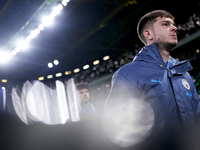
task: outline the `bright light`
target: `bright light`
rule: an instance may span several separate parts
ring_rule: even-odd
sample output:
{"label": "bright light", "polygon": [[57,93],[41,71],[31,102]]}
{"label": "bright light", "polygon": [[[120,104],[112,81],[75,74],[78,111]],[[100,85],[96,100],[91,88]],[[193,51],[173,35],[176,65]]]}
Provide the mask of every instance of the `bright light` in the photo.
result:
{"label": "bright light", "polygon": [[60,64],[59,63],[59,61],[58,60],[54,60],[53,64],[54,63],[56,65]]}
{"label": "bright light", "polygon": [[39,77],[38,80],[40,81],[44,80],[44,77]]}
{"label": "bright light", "polygon": [[3,83],[7,83],[7,79],[2,79],[1,82]]}
{"label": "bright light", "polygon": [[61,2],[63,6],[66,6],[67,5],[67,1],[65,0],[64,0]]}
{"label": "bright light", "polygon": [[65,75],[67,75],[71,74],[71,71],[67,71],[66,70]]}
{"label": "bright light", "polygon": [[53,65],[50,61],[50,63],[48,63],[48,67],[51,68],[53,67]]}
{"label": "bright light", "polygon": [[63,76],[62,75],[62,73],[58,73],[54,76],[59,77]]}
{"label": "bright light", "polygon": [[15,50],[16,52],[20,52],[20,51],[19,47],[16,47]]}
{"label": "bright light", "polygon": [[34,38],[40,33],[40,29],[38,28],[37,28],[36,29],[32,31],[28,37],[29,38],[33,39]]}
{"label": "bright light", "polygon": [[16,53],[16,50],[13,50],[12,53],[12,55],[16,55],[17,51]]}
{"label": "bright light", "polygon": [[49,75],[48,74],[47,79],[49,79],[53,78],[53,75]]}
{"label": "bright light", "polygon": [[104,57],[103,58],[104,61],[109,59],[110,58],[108,55]]}
{"label": "bright light", "polygon": [[38,28],[40,31],[44,30],[44,27],[41,23],[38,27]]}
{"label": "bright light", "polygon": [[200,51],[198,48],[196,51],[198,54]]}
{"label": "bright light", "polygon": [[100,62],[101,61],[97,60],[93,62],[93,65],[96,65],[100,63]]}
{"label": "bright light", "polygon": [[[59,0],[62,2],[55,7],[54,8],[49,16],[44,17],[44,18],[41,24],[37,26],[39,27],[37,28],[30,33],[23,41],[19,41],[16,45],[15,49],[10,53],[9,54],[7,53],[1,52],[0,54],[0,58],[1,60],[0,61],[3,62],[7,61],[8,59],[14,55],[15,55],[22,50],[23,50],[27,49],[29,41],[30,43],[31,41],[31,40],[35,38],[40,32],[40,31],[44,30],[44,27],[50,25],[54,19],[56,15],[58,15],[63,8],[63,6],[66,6],[69,1],[70,3],[70,0]],[[54,64],[50,63],[48,65],[49,68],[52,68]],[[54,63],[56,65],[58,65],[59,63],[56,59]]]}
{"label": "bright light", "polygon": [[63,8],[64,7],[60,4],[56,7],[55,7],[51,13],[51,16],[56,17],[54,16],[58,15]]}
{"label": "bright light", "polygon": [[32,41],[30,40],[32,40],[30,36],[28,36],[26,38],[26,42],[28,43]]}
{"label": "bright light", "polygon": [[76,69],[74,69],[74,73],[77,73],[81,70],[78,68]]}
{"label": "bright light", "polygon": [[7,62],[12,56],[12,53],[4,52],[0,52],[0,62],[3,63]]}
{"label": "bright light", "polygon": [[43,24],[43,26],[47,26],[51,24],[55,16],[49,15],[51,16],[47,16],[43,18],[42,26]]}
{"label": "bright light", "polygon": [[17,49],[22,50],[24,50],[28,48],[28,43],[26,41],[22,40],[21,40],[17,42]]}
{"label": "bright light", "polygon": [[89,67],[88,63],[87,65],[83,66],[84,71],[85,70],[89,68]]}

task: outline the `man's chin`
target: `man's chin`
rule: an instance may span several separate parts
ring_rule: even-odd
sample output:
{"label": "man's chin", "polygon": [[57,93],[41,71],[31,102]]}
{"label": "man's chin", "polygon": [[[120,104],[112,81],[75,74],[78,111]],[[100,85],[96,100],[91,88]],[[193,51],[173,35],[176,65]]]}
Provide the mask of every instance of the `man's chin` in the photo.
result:
{"label": "man's chin", "polygon": [[88,100],[83,100],[82,103],[88,103],[90,101]]}
{"label": "man's chin", "polygon": [[171,43],[169,46],[170,51],[175,47],[177,46],[177,42],[175,43]]}

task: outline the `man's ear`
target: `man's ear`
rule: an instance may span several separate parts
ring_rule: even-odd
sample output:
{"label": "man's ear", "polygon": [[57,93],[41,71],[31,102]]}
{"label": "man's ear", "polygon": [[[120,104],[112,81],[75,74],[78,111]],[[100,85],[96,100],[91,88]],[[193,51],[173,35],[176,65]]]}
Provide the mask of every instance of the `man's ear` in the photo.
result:
{"label": "man's ear", "polygon": [[144,36],[146,39],[146,41],[152,41],[153,39],[153,34],[151,30],[149,29],[145,29],[143,32]]}

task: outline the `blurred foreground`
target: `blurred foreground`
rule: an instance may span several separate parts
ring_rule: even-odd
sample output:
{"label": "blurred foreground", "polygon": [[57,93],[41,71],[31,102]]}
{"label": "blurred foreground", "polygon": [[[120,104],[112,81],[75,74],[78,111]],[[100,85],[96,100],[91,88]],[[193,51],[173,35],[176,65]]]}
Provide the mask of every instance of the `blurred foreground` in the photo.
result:
{"label": "blurred foreground", "polygon": [[53,125],[49,125],[42,123],[36,123],[29,125],[24,124],[22,121],[15,117],[7,114],[1,113],[0,116],[0,128],[1,136],[0,149],[4,149],[9,150],[13,149],[28,150],[34,150],[38,149],[45,150],[60,150],[64,149],[77,150],[122,150],[124,149],[129,150],[199,150],[200,144],[200,128],[198,127],[188,128],[182,127],[171,129],[164,130],[162,131],[155,127],[152,132],[150,136],[142,142],[136,145],[125,148],[116,145],[112,142],[107,137],[102,129],[100,118],[95,120],[91,120],[76,122],[72,122],[65,124]]}

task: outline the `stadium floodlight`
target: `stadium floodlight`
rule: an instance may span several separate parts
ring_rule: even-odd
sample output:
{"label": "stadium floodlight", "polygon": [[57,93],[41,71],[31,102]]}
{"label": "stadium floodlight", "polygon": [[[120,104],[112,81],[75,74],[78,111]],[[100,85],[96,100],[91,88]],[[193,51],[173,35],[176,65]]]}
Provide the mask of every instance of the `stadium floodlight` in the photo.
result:
{"label": "stadium floodlight", "polygon": [[109,59],[110,58],[107,54],[107,56],[103,57],[104,62],[105,61]]}
{"label": "stadium floodlight", "polygon": [[51,68],[53,67],[53,65],[50,61],[50,63],[48,63],[48,67]]}
{"label": "stadium floodlight", "polygon": [[62,75],[62,73],[58,73],[54,76],[59,77],[63,76]]}
{"label": "stadium floodlight", "polygon": [[78,68],[76,69],[74,69],[74,73],[76,73],[80,72],[80,69]]}
{"label": "stadium floodlight", "polygon": [[83,66],[84,71],[85,70],[89,68],[89,67],[88,63],[87,65]]}
{"label": "stadium floodlight", "polygon": [[47,79],[49,79],[53,78],[53,75],[49,75],[48,74]]}
{"label": "stadium floodlight", "polygon": [[101,61],[97,60],[93,62],[93,65],[96,65],[100,63],[100,62]]}
{"label": "stadium floodlight", "polygon": [[59,63],[59,61],[58,60],[54,60],[53,64],[54,63],[56,65],[60,64]]}

